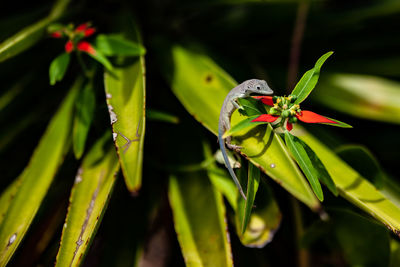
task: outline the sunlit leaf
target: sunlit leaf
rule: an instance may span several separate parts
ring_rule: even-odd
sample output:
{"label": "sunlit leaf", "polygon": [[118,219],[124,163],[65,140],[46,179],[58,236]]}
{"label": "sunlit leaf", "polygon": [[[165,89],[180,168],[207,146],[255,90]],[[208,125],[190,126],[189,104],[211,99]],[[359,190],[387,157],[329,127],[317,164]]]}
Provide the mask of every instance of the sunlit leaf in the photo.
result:
{"label": "sunlit leaf", "polygon": [[[107,101],[113,132],[114,141],[118,154],[122,170],[128,190],[132,192],[136,192],[141,188],[142,172],[143,151],[145,128],[145,65],[144,57],[140,57],[131,65],[120,68],[115,68],[114,74],[105,73],[105,88]],[[137,39],[139,34],[136,31]]]}
{"label": "sunlit leaf", "polygon": [[72,131],[73,108],[78,90],[81,86],[82,80],[78,79],[72,88],[59,109],[52,119],[38,146],[35,150],[28,165],[20,176],[21,184],[10,205],[0,226],[0,266],[5,266],[15,251],[29,227],[56,173],[59,166],[62,162],[66,153],[69,149],[71,143],[69,139]]}
{"label": "sunlit leaf", "polygon": [[376,188],[381,189],[384,183],[385,175],[380,166],[377,160],[367,148],[363,146],[359,145],[346,145],[338,148],[336,151],[337,155],[357,171],[365,178],[369,180]]}
{"label": "sunlit leaf", "polygon": [[[191,51],[179,46],[174,46],[171,51],[171,55],[173,66],[167,65],[163,60],[164,73],[174,93],[188,111],[191,114],[208,129],[215,134],[217,134],[219,113],[224,99],[230,90],[238,84],[208,57],[202,54]],[[239,132],[240,136],[235,135],[236,144],[243,146],[242,152],[250,159],[252,163],[261,168],[269,176],[275,180],[283,187],[313,209],[319,209],[319,204],[307,182],[289,155],[280,137],[273,132],[272,127],[260,125],[247,132],[243,130]],[[243,119],[236,111],[232,117],[232,125],[234,125]]]}
{"label": "sunlit leaf", "polygon": [[336,74],[331,75],[324,79],[321,79],[321,83],[318,89],[313,95],[312,99],[328,107],[350,115],[366,119],[375,120],[393,123],[400,123],[400,83],[390,80],[374,76],[347,74]]}
{"label": "sunlit leaf", "polygon": [[291,94],[297,96],[295,103],[298,104],[305,100],[317,84],[319,78],[320,70],[323,64],[333,53],[334,52],[328,52],[319,58],[313,68],[305,73],[295,87]]}
{"label": "sunlit leaf", "polygon": [[268,122],[252,122],[252,120],[253,120],[259,116],[260,115],[256,115],[247,118],[232,126],[223,136],[223,138],[225,138],[235,134],[236,133],[250,127],[254,127],[261,124],[265,124]]}
{"label": "sunlit leaf", "polygon": [[207,176],[207,172],[201,171],[196,172],[182,173],[178,175],[171,175],[169,181],[169,198],[173,214],[175,230],[177,234],[179,243],[185,260],[186,266],[233,266],[225,216],[225,209],[222,196],[212,185]]}
{"label": "sunlit leaf", "polygon": [[310,134],[300,127],[298,127],[292,132],[297,136],[307,143],[316,154],[323,164],[337,187],[340,195],[347,199],[351,202],[372,215],[384,224],[396,234],[400,233],[400,204],[398,194],[389,190],[377,190],[375,186],[371,183],[359,173],[342,160],[332,151]]}
{"label": "sunlit leaf", "polygon": [[93,88],[91,83],[89,81],[84,87],[81,91],[77,99],[76,103],[74,120],[73,127],[73,150],[76,158],[79,159],[82,155],[84,151],[86,141],[90,128],[93,118],[95,106],[95,96]]}
{"label": "sunlit leaf", "polygon": [[85,157],[82,164],[77,173],[74,186],[71,191],[70,202],[68,212],[63,229],[63,232],[55,266],[78,266],[83,263],[83,258],[90,246],[91,240],[93,239],[97,229],[100,224],[108,203],[116,177],[117,171],[119,166],[117,157],[114,149],[111,144],[111,134],[107,133],[97,142]]}

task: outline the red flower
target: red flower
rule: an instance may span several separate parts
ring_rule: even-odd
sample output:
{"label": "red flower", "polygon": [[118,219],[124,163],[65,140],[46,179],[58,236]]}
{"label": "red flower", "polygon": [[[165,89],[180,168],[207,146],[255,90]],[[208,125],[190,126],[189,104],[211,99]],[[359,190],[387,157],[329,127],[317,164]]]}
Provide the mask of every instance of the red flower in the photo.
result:
{"label": "red flower", "polygon": [[74,46],[72,41],[70,39],[65,45],[65,51],[68,53],[72,52],[74,50]]}
{"label": "red flower", "polygon": [[90,43],[85,41],[82,41],[77,44],[77,49],[81,51],[85,52],[89,54],[94,55],[96,54],[96,51]]}
{"label": "red flower", "polygon": [[263,103],[269,106],[273,107],[274,113],[272,114],[263,114],[251,121],[254,122],[267,122],[271,123],[276,121],[280,116],[282,119],[282,125],[287,119],[286,126],[287,131],[291,131],[293,127],[293,123],[299,120],[306,123],[314,123],[335,124],[339,124],[338,122],[323,116],[307,110],[301,111],[298,105],[290,104],[291,97],[282,97],[274,99],[273,97],[269,96],[254,96],[253,98],[260,100]]}
{"label": "red flower", "polygon": [[83,23],[76,27],[75,32],[78,33],[83,33],[85,38],[86,37],[93,35],[96,31],[96,29],[92,27],[89,27],[89,23]]}
{"label": "red flower", "polygon": [[94,48],[89,43],[85,41],[81,41],[82,38],[88,37],[92,35],[96,32],[96,29],[92,27],[88,27],[91,25],[88,23],[84,23],[79,25],[73,30],[66,27],[61,30],[56,31],[51,33],[51,37],[56,38],[60,38],[68,35],[69,39],[65,45],[65,51],[68,53],[72,52],[76,48],[81,51],[94,55],[96,52]]}

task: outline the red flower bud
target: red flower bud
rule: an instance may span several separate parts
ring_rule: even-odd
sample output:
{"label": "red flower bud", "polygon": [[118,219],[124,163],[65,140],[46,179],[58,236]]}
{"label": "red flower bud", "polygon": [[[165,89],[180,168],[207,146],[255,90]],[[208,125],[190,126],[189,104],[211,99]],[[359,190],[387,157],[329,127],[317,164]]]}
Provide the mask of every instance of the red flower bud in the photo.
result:
{"label": "red flower bud", "polygon": [[274,116],[269,114],[263,114],[253,120],[251,121],[254,122],[273,122],[278,119],[278,116]]}
{"label": "red flower bud", "polygon": [[82,41],[77,44],[77,49],[81,51],[85,52],[89,54],[94,55],[96,54],[96,52],[92,45],[88,42],[84,41]]}
{"label": "red flower bud", "polygon": [[72,52],[74,50],[74,46],[72,41],[70,39],[65,45],[65,51],[68,53]]}

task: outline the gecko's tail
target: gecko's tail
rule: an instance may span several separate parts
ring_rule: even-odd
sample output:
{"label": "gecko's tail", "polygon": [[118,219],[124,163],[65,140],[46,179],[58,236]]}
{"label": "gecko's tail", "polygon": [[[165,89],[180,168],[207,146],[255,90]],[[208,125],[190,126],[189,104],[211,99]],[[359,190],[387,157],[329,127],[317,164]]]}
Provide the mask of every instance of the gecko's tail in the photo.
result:
{"label": "gecko's tail", "polygon": [[222,137],[223,133],[222,134],[219,130],[218,139],[220,147],[225,163],[226,167],[228,170],[240,193],[242,197],[246,200],[247,200],[246,196],[243,191],[242,187],[231,166],[227,155],[224,138]]}

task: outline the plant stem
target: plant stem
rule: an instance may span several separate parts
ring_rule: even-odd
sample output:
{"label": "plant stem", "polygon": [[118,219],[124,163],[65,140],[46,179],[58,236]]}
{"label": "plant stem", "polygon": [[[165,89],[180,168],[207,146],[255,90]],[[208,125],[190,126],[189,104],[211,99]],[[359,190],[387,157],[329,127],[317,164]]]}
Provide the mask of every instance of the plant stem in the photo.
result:
{"label": "plant stem", "polygon": [[299,2],[297,13],[292,39],[292,43],[290,52],[290,56],[288,74],[288,85],[287,89],[288,95],[296,83],[298,72],[298,68],[300,55],[301,45],[303,39],[307,16],[309,8],[309,0],[304,0]]}
{"label": "plant stem", "polygon": [[292,196],[290,196],[291,200],[292,207],[295,226],[294,224],[295,235],[296,233],[295,239],[297,251],[297,266],[300,267],[306,267],[310,266],[310,259],[309,255],[308,250],[305,249],[300,247],[300,243],[302,236],[303,238],[304,231],[301,210],[298,200]]}
{"label": "plant stem", "polygon": [[77,54],[78,61],[81,66],[85,76],[88,78],[91,78],[91,74],[88,69],[81,55],[81,52],[78,51],[76,54]]}

